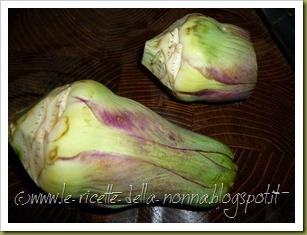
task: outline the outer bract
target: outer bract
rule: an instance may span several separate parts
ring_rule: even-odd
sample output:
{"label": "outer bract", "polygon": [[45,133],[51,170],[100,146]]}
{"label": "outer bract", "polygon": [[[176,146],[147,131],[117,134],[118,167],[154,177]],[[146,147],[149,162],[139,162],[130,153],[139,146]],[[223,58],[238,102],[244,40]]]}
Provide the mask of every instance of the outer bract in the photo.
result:
{"label": "outer bract", "polygon": [[219,22],[212,18],[199,14],[189,14],[174,23],[162,33],[146,42],[142,60],[142,64],[150,70],[163,84],[169,88],[178,99],[185,101],[196,101],[200,100],[205,101],[212,102],[240,100],[248,97],[256,84],[257,76],[257,66],[256,55],[248,32],[239,27],[229,24],[224,24]]}
{"label": "outer bract", "polygon": [[161,203],[166,194],[191,194],[208,195],[208,200],[199,205],[196,201],[190,203],[182,202],[194,206],[209,206],[212,199],[215,204],[222,199],[214,199],[213,195],[224,195],[233,184],[236,174],[236,166],[233,162],[233,153],[227,146],[211,138],[184,129],[173,124],[142,105],[132,100],[115,95],[103,85],[95,81],[85,80],[61,87],[54,90],[15,122],[10,124],[10,131],[9,142],[18,154],[25,169],[38,186],[47,192],[56,194],[62,192],[65,183],[65,195],[72,195],[75,199],[87,192],[100,195],[104,193],[109,185],[113,184],[113,191],[121,192],[113,206],[125,206],[130,204],[124,199],[130,194],[131,184],[133,188],[132,195],[139,194],[143,183],[147,183],[147,195],[154,194]]}

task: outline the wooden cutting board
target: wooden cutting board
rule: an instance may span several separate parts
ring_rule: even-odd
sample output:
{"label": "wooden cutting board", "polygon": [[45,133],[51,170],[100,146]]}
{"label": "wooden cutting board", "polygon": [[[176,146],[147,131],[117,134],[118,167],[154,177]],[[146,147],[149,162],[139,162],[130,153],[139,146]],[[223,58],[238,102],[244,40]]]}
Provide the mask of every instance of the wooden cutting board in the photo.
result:
{"label": "wooden cutting board", "polygon": [[[265,193],[269,184],[271,192],[279,186],[279,192],[290,192],[278,196],[276,204],[255,203],[239,205],[237,212],[235,203],[224,204],[205,210],[194,210],[165,207],[138,207],[115,211],[75,204],[61,205],[16,205],[13,200],[20,191],[37,194],[41,191],[35,186],[21,166],[14,152],[9,148],[9,222],[294,222],[294,164],[294,72],[287,62],[274,42],[256,10],[249,9],[32,9],[9,10],[9,113],[10,117],[17,111],[36,102],[49,91],[55,87],[81,79],[94,79],[104,84],[117,94],[136,100],[171,121],[185,128],[216,138],[230,146],[235,153],[235,161],[238,166],[238,176],[233,191],[233,195],[244,192],[254,195]],[[259,71],[257,87],[251,97],[246,101],[220,105],[212,105],[204,103],[194,103],[188,104],[176,101],[162,86],[140,63],[145,41],[159,33],[176,20],[191,12],[199,12],[212,17],[222,22],[232,23],[249,30],[256,50]],[[228,218],[223,210],[229,208],[228,215],[237,215],[233,218]]]}

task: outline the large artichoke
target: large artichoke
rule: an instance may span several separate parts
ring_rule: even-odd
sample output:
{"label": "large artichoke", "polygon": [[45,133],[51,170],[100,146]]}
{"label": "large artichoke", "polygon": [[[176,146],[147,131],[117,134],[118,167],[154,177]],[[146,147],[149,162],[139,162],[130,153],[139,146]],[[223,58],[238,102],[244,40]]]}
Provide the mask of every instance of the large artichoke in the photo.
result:
{"label": "large artichoke", "polygon": [[201,205],[195,202],[189,203],[195,206],[209,206],[211,198],[217,195],[224,195],[230,189],[234,182],[236,174],[236,166],[233,162],[233,153],[227,146],[211,138],[184,129],[173,124],[142,105],[132,100],[115,95],[103,85],[95,81],[85,80],[60,87],[55,89],[23,115],[15,121],[10,123],[9,142],[18,155],[25,169],[36,184],[47,192],[56,194],[61,192],[66,183],[65,194],[77,198],[87,192],[101,194],[105,192],[108,185],[113,184],[113,190],[121,193],[115,205],[130,205],[125,199],[130,193],[130,185],[133,185],[133,194],[137,193],[144,182],[148,184],[147,193],[155,194],[156,198],[161,202],[165,194],[191,194],[208,195],[208,200]]}

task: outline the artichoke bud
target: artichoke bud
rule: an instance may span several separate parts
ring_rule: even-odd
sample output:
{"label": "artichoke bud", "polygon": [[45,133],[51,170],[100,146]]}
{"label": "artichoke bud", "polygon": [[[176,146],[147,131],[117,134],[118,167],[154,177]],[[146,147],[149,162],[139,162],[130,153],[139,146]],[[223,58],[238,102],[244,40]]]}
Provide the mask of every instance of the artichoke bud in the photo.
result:
{"label": "artichoke bud", "polygon": [[[150,70],[163,84],[169,88],[178,99],[185,101],[195,101],[200,100],[212,102],[238,100],[247,98],[256,85],[257,75],[257,66],[256,55],[248,32],[238,26],[220,23],[212,18],[199,14],[190,14],[175,22],[162,33],[146,42],[142,60],[142,64]],[[160,64],[166,65],[163,73],[154,72],[164,66]]]}
{"label": "artichoke bud", "polygon": [[[47,192],[56,194],[62,192],[63,185],[66,185],[65,195],[71,195],[76,198],[87,192],[102,194],[106,191],[107,185],[114,184],[114,190],[121,193],[115,206],[125,206],[129,205],[124,199],[130,194],[130,186],[139,187],[144,183],[148,183],[148,193],[155,194],[157,199],[162,200],[164,195],[180,193],[206,195],[212,198],[214,193],[223,195],[229,191],[234,182],[237,168],[233,161],[233,153],[227,146],[216,140],[187,130],[173,124],[139,103],[129,99],[115,95],[108,88],[97,82],[84,79],[54,90],[14,122],[10,123],[9,142],[18,155],[25,169],[36,184]],[[189,204],[196,206],[210,206],[209,202],[199,205],[194,202]]]}

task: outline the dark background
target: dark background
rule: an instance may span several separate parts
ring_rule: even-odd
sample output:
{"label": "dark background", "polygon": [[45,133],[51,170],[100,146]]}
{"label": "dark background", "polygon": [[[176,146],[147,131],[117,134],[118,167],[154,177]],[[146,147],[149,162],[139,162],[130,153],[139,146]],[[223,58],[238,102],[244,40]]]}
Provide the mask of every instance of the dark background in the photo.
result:
{"label": "dark background", "polygon": [[[280,191],[289,191],[291,194],[279,195],[276,205],[250,204],[246,214],[242,204],[235,219],[228,219],[223,213],[223,208],[235,208],[229,204],[206,210],[194,210],[163,207],[138,207],[114,211],[74,204],[64,205],[34,205],[16,206],[13,201],[17,193],[23,191],[36,194],[41,192],[26,174],[13,151],[9,148],[9,222],[294,222],[294,102],[294,75],[293,32],[284,37],[280,21],[291,22],[294,12],[290,10],[282,13],[283,18],[274,17],[263,10],[245,9],[9,9],[9,118],[18,110],[34,103],[52,89],[60,85],[83,79],[92,79],[102,82],[117,94],[136,100],[171,121],[183,127],[218,139],[232,148],[235,153],[235,161],[238,166],[238,177],[232,193],[243,192],[254,194],[265,192],[269,183],[274,190],[280,184]],[[140,63],[145,41],[159,33],[176,20],[191,12],[199,12],[212,17],[222,22],[233,23],[249,31],[257,53],[258,71],[258,81],[255,91],[248,100],[224,105],[211,105],[204,103],[194,103],[188,104],[177,101],[162,86]]]}

